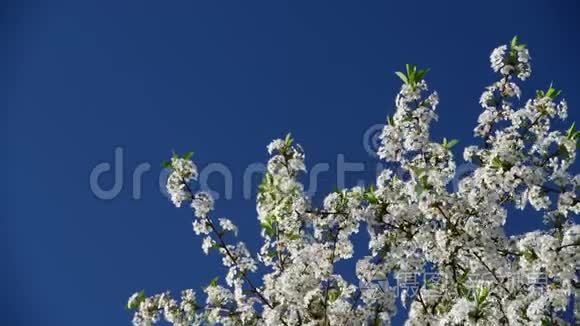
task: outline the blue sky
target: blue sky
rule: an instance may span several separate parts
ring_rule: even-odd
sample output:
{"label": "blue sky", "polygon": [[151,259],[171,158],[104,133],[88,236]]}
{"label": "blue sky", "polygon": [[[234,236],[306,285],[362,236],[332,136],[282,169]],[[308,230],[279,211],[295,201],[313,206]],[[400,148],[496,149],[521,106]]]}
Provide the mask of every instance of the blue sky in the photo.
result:
{"label": "blue sky", "polygon": [[[200,167],[221,162],[233,172],[233,199],[218,201],[216,215],[230,217],[239,225],[242,238],[254,249],[258,247],[254,199],[247,200],[242,197],[242,175],[248,165],[268,159],[265,148],[269,141],[290,131],[306,150],[308,166],[327,161],[332,171],[321,176],[316,199],[336,186],[336,156],[342,153],[347,161],[365,163],[365,172],[350,174],[346,181],[352,185],[359,179],[371,181],[377,161],[366,152],[362,140],[365,131],[391,113],[399,82],[393,73],[409,62],[432,69],[426,80],[441,94],[440,121],[433,126],[434,138],[460,138],[456,153],[473,140],[471,132],[480,109],[477,102],[483,87],[495,80],[487,59],[491,50],[517,33],[530,48],[533,61],[533,78],[523,87],[526,96],[554,81],[569,102],[571,120],[579,120],[580,94],[576,92],[580,73],[577,17],[580,12],[575,1],[548,2],[518,1],[453,2],[417,1],[170,1],[3,1],[0,7],[0,145],[3,154],[0,163],[0,249],[3,267],[0,271],[0,325],[127,325],[131,316],[123,308],[129,294],[144,287],[149,292],[201,287],[223,271],[217,255],[206,257],[200,251],[200,240],[193,235],[189,211],[174,209],[159,190],[160,163],[174,149],[179,152],[193,150]],[[91,191],[88,174],[101,162],[113,163],[115,148],[123,148],[123,190],[112,200],[100,200]],[[541,226],[539,215],[514,213],[507,225],[512,233]],[[132,173],[140,163],[151,163],[151,170],[143,175],[140,200],[132,199]],[[102,188],[113,185],[113,173],[102,175]],[[218,190],[223,188],[218,177],[209,182]]]}

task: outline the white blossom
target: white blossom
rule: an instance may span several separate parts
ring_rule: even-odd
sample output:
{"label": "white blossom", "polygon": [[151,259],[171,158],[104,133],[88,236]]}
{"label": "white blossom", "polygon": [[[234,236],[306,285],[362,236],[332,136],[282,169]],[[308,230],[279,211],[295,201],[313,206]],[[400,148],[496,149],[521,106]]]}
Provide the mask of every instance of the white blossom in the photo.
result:
{"label": "white blossom", "polygon": [[[482,109],[474,129],[479,142],[463,147],[463,159],[473,167],[452,186],[458,164],[453,154],[456,141],[434,140],[430,133],[430,126],[437,121],[438,93],[429,91],[424,72],[409,64],[407,74],[399,73],[403,83],[395,99],[394,112],[381,132],[378,156],[389,164],[389,169],[382,170],[372,184],[377,187],[354,187],[335,191],[325,196],[320,206],[313,203],[305,192],[299,175],[306,170],[304,151],[290,136],[272,141],[267,147],[270,157],[257,197],[257,215],[263,242],[256,257],[247,245],[237,240],[238,229],[230,219],[213,217],[214,201],[208,192],[192,192],[189,183],[197,177],[197,167],[187,156],[172,158],[166,187],[175,206],[189,201],[193,211],[193,231],[203,236],[202,251],[220,255],[226,277],[214,279],[204,290],[207,297],[205,304],[198,304],[193,290],[185,290],[177,300],[167,292],[150,296],[138,291],[128,299],[127,308],[134,310],[133,325],[150,325],[164,320],[175,325],[221,324],[226,325],[390,325],[399,300],[410,311],[405,325],[524,325],[568,322],[562,319],[578,280],[580,228],[574,221],[580,211],[580,176],[571,171],[575,163],[578,133],[573,125],[567,131],[556,128],[553,120],[567,118],[568,105],[553,86],[537,92],[533,99],[522,99],[522,90],[516,81],[531,77],[531,61],[528,49],[515,38],[511,43],[494,49],[490,56],[491,68],[498,73],[498,80],[485,88],[479,100]],[[338,261],[351,260],[357,250],[351,238],[362,229],[368,232],[368,247],[356,262],[357,284],[350,284],[335,268]],[[544,220],[547,228],[511,235],[504,228],[512,209],[525,209],[529,203],[532,208],[522,223],[535,218]],[[411,284],[414,288],[398,287]]]}

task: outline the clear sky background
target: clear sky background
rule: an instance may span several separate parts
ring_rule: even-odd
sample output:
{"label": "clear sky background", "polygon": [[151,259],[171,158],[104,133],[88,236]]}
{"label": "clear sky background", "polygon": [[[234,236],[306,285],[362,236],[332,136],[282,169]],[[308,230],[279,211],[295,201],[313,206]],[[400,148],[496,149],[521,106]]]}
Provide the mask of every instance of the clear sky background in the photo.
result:
{"label": "clear sky background", "polygon": [[[254,198],[247,200],[242,196],[242,175],[247,165],[267,160],[266,146],[271,139],[291,131],[307,152],[307,166],[326,161],[332,169],[319,179],[318,196],[335,188],[337,155],[342,153],[347,161],[365,163],[365,171],[346,177],[351,186],[359,179],[371,181],[377,161],[366,152],[362,139],[365,131],[391,113],[399,82],[393,73],[409,62],[431,68],[426,80],[440,93],[439,120],[432,129],[435,138],[460,138],[456,151],[459,163],[463,146],[473,141],[472,130],[480,110],[478,100],[483,87],[497,79],[489,67],[489,52],[516,34],[530,47],[533,60],[533,77],[524,85],[524,97],[554,81],[569,101],[571,120],[580,120],[578,10],[577,1],[188,1],[3,1],[0,5],[0,325],[128,325],[131,315],[123,309],[128,295],[144,287],[148,293],[186,288],[201,289],[215,276],[223,273],[218,254],[205,257],[191,228],[191,215],[187,209],[175,210],[159,190],[160,162],[169,156],[172,148],[181,153],[192,149],[201,168],[216,161],[230,168],[233,175],[233,199],[217,201],[217,216],[231,217],[240,227],[241,238],[253,249],[259,248]],[[113,163],[117,146],[124,150],[122,191],[112,200],[100,200],[91,191],[88,174],[101,162]],[[509,218],[510,233],[541,227],[541,217],[524,211]],[[132,172],[145,161],[153,167],[143,177],[140,200],[132,199]],[[101,184],[106,190],[113,185],[114,173],[103,174]],[[217,191],[224,188],[218,175],[211,182]],[[341,266],[353,279],[353,266]]]}

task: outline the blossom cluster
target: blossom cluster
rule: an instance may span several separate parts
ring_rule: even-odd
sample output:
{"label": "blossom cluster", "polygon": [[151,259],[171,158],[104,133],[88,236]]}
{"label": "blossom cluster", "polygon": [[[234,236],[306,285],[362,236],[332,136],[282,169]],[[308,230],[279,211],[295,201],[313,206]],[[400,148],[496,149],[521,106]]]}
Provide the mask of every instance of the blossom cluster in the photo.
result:
{"label": "blossom cluster", "polygon": [[[389,325],[400,301],[409,312],[406,325],[488,325],[567,324],[563,317],[578,282],[580,227],[573,221],[580,211],[578,192],[580,176],[570,171],[576,158],[577,139],[580,135],[574,124],[566,131],[558,130],[556,119],[567,119],[567,103],[552,85],[546,90],[539,90],[530,100],[523,100],[518,80],[524,81],[531,76],[531,59],[527,47],[514,38],[509,45],[502,45],[491,52],[491,68],[499,74],[499,80],[486,87],[480,99],[482,110],[473,134],[482,140],[463,150],[463,159],[479,167],[460,181],[458,189],[451,192],[449,184],[455,174],[456,165],[452,150],[457,140],[434,141],[429,132],[430,124],[437,120],[438,94],[430,91],[424,77],[427,72],[408,64],[406,73],[397,72],[403,83],[395,101],[395,111],[381,133],[378,156],[404,173],[386,169],[379,173],[374,186],[338,190],[327,195],[320,207],[312,203],[299,179],[305,168],[305,153],[290,135],[273,141],[267,148],[271,156],[257,196],[257,214],[263,242],[259,252],[253,255],[243,242],[228,242],[237,236],[238,229],[230,219],[212,216],[214,201],[208,192],[192,192],[189,184],[198,174],[190,155],[174,156],[166,166],[172,170],[166,187],[176,207],[188,202],[192,209],[194,233],[203,237],[203,253],[218,252],[227,271],[224,285],[214,281],[204,289],[207,298],[204,304],[198,302],[192,290],[184,291],[179,302],[166,293],[149,296],[140,291],[130,298],[128,307],[135,310],[133,325],[151,325],[163,319],[175,325],[221,324],[226,325]],[[509,209],[525,209],[528,205],[542,216],[546,229],[514,235],[506,234],[505,227]],[[362,229],[369,234],[368,253],[356,263],[357,284],[349,283],[335,268],[337,262],[351,259],[355,250],[351,237]],[[390,278],[403,285],[413,279],[413,288],[396,292],[382,281]],[[258,272],[262,275],[260,285],[252,282]]]}

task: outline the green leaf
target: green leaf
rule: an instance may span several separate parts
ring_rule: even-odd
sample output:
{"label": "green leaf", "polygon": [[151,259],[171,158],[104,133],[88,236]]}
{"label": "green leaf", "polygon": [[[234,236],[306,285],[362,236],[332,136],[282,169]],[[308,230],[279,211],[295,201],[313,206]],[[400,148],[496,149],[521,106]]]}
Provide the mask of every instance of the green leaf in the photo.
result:
{"label": "green leaf", "polygon": [[260,224],[262,228],[268,230],[272,229],[272,225],[266,222],[267,221],[262,221]]}
{"label": "green leaf", "polygon": [[537,254],[532,249],[528,249],[523,252],[524,259],[525,258],[528,262],[532,262],[538,258]]}
{"label": "green leaf", "polygon": [[275,221],[273,217],[266,217],[260,224],[261,226],[264,230],[267,235],[271,237],[275,235],[274,225]]}
{"label": "green leaf", "polygon": [[492,159],[491,163],[491,167],[495,168],[500,169],[504,167],[504,165],[501,159],[497,156],[496,156]]}
{"label": "green leaf", "polygon": [[371,204],[378,204],[379,202],[379,201],[374,192],[374,186],[371,185],[365,192],[364,195],[364,199],[368,201]]}
{"label": "green leaf", "polygon": [[572,138],[573,136],[576,132],[576,125],[574,121],[573,123],[567,131],[567,138],[570,139],[574,139]]}
{"label": "green leaf", "polygon": [[290,234],[290,235],[286,237],[290,240],[296,240],[300,239],[300,235],[298,234]]}
{"label": "green leaf", "polygon": [[511,47],[517,47],[518,45],[518,36],[516,35],[512,38],[511,43]]}
{"label": "green leaf", "polygon": [[271,189],[274,182],[274,180],[271,174],[270,173],[266,173],[261,183],[258,188],[258,190],[260,194],[264,194],[266,193]]}
{"label": "green leaf", "polygon": [[332,289],[328,291],[328,298],[330,303],[334,302],[335,301],[340,297],[341,293],[342,292],[338,289]]}
{"label": "green leaf", "polygon": [[163,161],[162,163],[162,167],[169,169],[173,168],[172,167],[172,165],[170,161]]}
{"label": "green leaf", "polygon": [[448,147],[446,148],[450,149],[455,146],[455,145],[459,143],[460,142],[456,139],[452,139],[450,142],[449,140]]}
{"label": "green leaf", "polygon": [[432,187],[428,182],[428,176],[426,175],[424,175],[419,178],[422,187],[427,190],[432,189]]}
{"label": "green leaf", "polygon": [[145,291],[144,290],[140,290],[142,291],[139,291],[137,296],[130,306],[129,303],[127,304],[126,309],[137,309],[142,301],[144,301],[146,297],[145,295]]}
{"label": "green leaf", "polygon": [[550,88],[549,86],[548,90],[545,95],[552,98],[556,91],[552,86],[552,84],[550,84]]}
{"label": "green leaf", "polygon": [[550,83],[550,84],[547,91],[544,91],[546,92],[540,90],[536,91],[536,94],[537,98],[548,97],[554,99],[560,95],[562,91],[555,88],[554,88],[552,83]]}
{"label": "green leaf", "polygon": [[273,258],[277,256],[278,252],[275,250],[269,250],[267,254],[268,257]]}
{"label": "green leaf", "polygon": [[172,151],[172,158],[174,159],[178,159],[179,157],[175,151]]}
{"label": "green leaf", "polygon": [[418,82],[422,81],[427,73],[428,73],[430,69],[423,69],[418,71],[416,78],[416,82]]}
{"label": "green leaf", "polygon": [[401,72],[398,71],[394,73],[406,84],[408,84],[409,83],[406,75]]}
{"label": "green leaf", "polygon": [[476,294],[476,301],[478,305],[482,305],[484,303],[488,296],[490,292],[489,288],[485,287],[478,289],[477,293]]}
{"label": "green leaf", "polygon": [[387,116],[387,122],[389,126],[394,126],[395,124],[394,120],[391,116]]}
{"label": "green leaf", "polygon": [[545,318],[541,320],[541,326],[548,326],[552,325],[552,324],[548,318]]}
{"label": "green leaf", "polygon": [[427,169],[419,168],[421,167],[411,166],[410,168],[413,173],[417,176],[421,176],[426,170]]}
{"label": "green leaf", "polygon": [[183,155],[183,159],[187,160],[191,159],[192,155],[193,157],[194,152],[193,151],[189,151],[191,152],[188,152]]}
{"label": "green leaf", "polygon": [[218,284],[219,277],[216,277],[212,279],[209,284],[210,287],[216,287]]}
{"label": "green leaf", "polygon": [[288,133],[285,138],[285,142],[286,146],[290,146],[293,142],[293,138],[291,137],[291,133]]}
{"label": "green leaf", "polygon": [[445,138],[444,138],[442,143],[443,147],[447,149],[451,149],[453,147],[460,142],[456,139],[453,139],[449,141]]}

